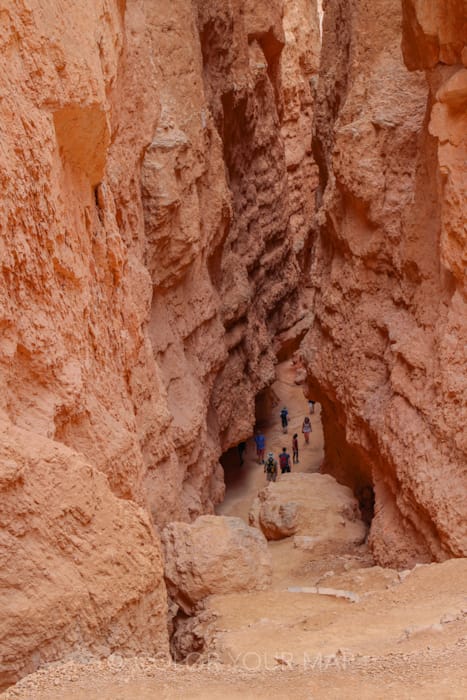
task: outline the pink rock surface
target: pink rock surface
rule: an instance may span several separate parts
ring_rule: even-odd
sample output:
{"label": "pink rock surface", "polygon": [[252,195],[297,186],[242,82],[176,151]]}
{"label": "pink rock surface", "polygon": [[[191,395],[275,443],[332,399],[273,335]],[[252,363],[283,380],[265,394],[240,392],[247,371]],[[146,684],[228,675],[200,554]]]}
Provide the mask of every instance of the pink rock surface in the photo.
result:
{"label": "pink rock surface", "polygon": [[0,640],[0,687],[10,684],[44,663],[72,653],[90,653],[97,656],[107,656],[116,650],[125,655],[143,652],[149,654],[168,653],[168,640],[165,619],[167,603],[159,543],[147,513],[133,503],[114,497],[103,473],[91,466],[82,456],[60,444],[15,427],[2,417],[0,421]]}
{"label": "pink rock surface", "polygon": [[[315,287],[315,323],[305,342],[304,355],[313,397],[322,401],[326,449],[326,468],[357,491],[371,481],[375,486],[376,506],[371,531],[373,551],[380,563],[402,565],[466,554],[467,375],[466,356],[467,325],[465,274],[465,125],[463,70],[460,66],[436,69],[428,82],[422,72],[408,72],[401,51],[401,20],[404,28],[404,52],[410,68],[430,66],[439,59],[451,64],[460,63],[459,25],[454,20],[463,3],[449,3],[449,13],[446,3],[404,2],[404,16],[397,0],[373,2],[333,0],[327,3],[324,26],[321,82],[318,89],[313,150],[320,167],[318,229],[313,251],[312,280]],[[437,16],[437,31],[422,29]],[[439,48],[428,56],[424,39]]]}
{"label": "pink rock surface", "polygon": [[199,602],[211,595],[254,590],[265,590],[271,583],[272,569],[271,556],[268,550],[266,539],[258,529],[248,526],[241,518],[205,515],[198,518],[191,524],[177,522],[169,524],[162,532],[162,539],[165,555],[165,574],[169,594],[186,614],[190,614]]}
{"label": "pink rock surface", "polygon": [[295,535],[296,546],[322,552],[350,548],[365,541],[367,530],[361,519],[357,501],[349,488],[338,483],[328,474],[293,473],[282,475],[277,483],[271,484],[260,491],[251,508],[249,515],[250,524],[260,529],[268,540],[278,540]]}
{"label": "pink rock surface", "polygon": [[252,432],[256,394],[273,380],[275,355],[272,339],[307,312],[299,305],[297,252],[309,236],[308,215],[300,220],[300,202],[307,192],[306,212],[311,211],[311,189],[303,177],[313,169],[309,138],[311,99],[308,78],[318,61],[307,45],[316,32],[316,18],[308,11],[306,28],[280,2],[226,7],[224,3],[156,2],[143,6],[134,1],[110,4],[66,1],[59,9],[37,0],[28,6],[22,2],[4,11],[6,42],[0,54],[4,77],[3,122],[2,273],[2,322],[4,330],[0,351],[0,380],[4,386],[2,407],[16,424],[79,450],[107,475],[114,492],[148,506],[158,524],[207,512],[222,498],[223,486],[218,460],[221,453]]}
{"label": "pink rock surface", "polygon": [[[308,10],[305,28],[291,13],[292,2],[238,2],[103,0],[68,0],[4,2],[0,14],[0,184],[0,409],[17,428],[27,432],[30,449],[40,452],[44,439],[67,447],[108,480],[112,493],[146,509],[156,526],[210,512],[223,497],[223,475],[218,460],[222,452],[251,434],[255,416],[255,395],[274,379],[275,334],[288,330],[308,312],[299,295],[300,262],[296,257],[310,232],[299,212],[304,183],[296,173],[313,169],[308,137],[311,120],[309,74],[316,69],[316,56],[307,44],[317,31],[317,18]],[[68,649],[60,632],[62,621],[51,619],[53,644],[47,659]],[[17,650],[18,658],[26,657],[38,640]],[[71,566],[69,551],[62,550],[63,567]],[[63,616],[64,630],[74,619],[74,611]],[[135,601],[135,619],[147,609]],[[147,639],[133,636],[144,652]],[[30,585],[18,577],[18,591]],[[115,568],[115,587],[122,582]]]}
{"label": "pink rock surface", "polygon": [[251,433],[256,393],[273,380],[275,355],[272,338],[307,312],[299,301],[297,251],[304,246],[310,228],[299,212],[305,177],[313,168],[310,146],[311,98],[308,76],[316,69],[317,57],[307,44],[316,34],[317,20],[309,10],[301,27],[290,3],[251,3],[228,7],[224,4],[187,1],[113,4],[65,1],[59,9],[37,0],[28,9],[23,2],[3,11],[6,41],[0,53],[5,81],[1,106],[3,127],[2,268],[0,287],[3,332],[0,348],[1,405],[15,424],[59,441],[82,452],[107,474],[114,493],[149,506],[158,525],[211,510],[224,493],[218,455]]}

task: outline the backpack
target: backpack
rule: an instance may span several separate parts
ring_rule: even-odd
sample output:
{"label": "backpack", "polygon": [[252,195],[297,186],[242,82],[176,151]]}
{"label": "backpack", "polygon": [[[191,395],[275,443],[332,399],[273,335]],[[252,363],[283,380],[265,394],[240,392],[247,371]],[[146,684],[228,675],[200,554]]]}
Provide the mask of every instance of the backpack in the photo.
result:
{"label": "backpack", "polygon": [[281,469],[288,467],[289,457],[287,454],[283,453],[284,454],[279,455]]}
{"label": "backpack", "polygon": [[267,473],[273,473],[275,470],[274,460],[271,458],[269,458],[266,464],[266,469]]}

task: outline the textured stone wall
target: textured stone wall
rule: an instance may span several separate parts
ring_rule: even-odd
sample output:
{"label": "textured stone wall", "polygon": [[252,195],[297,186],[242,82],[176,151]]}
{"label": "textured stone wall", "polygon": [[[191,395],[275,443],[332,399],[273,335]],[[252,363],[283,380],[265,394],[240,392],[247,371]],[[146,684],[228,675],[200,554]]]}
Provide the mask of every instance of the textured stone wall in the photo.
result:
{"label": "textured stone wall", "polygon": [[[30,7],[23,3],[4,10],[3,78],[2,337],[0,360],[2,408],[16,425],[79,450],[107,475],[114,493],[152,506],[158,523],[207,510],[222,496],[221,476],[215,467],[220,453],[251,432],[255,394],[272,380],[274,363],[273,335],[294,325],[307,311],[298,302],[299,253],[307,241],[312,195],[303,183],[314,168],[310,150],[311,90],[309,79],[317,69],[317,51],[309,49],[316,36],[316,18],[308,7],[305,24],[300,24],[300,2],[247,3],[133,2],[66,3],[61,11],[39,0]],[[299,205],[307,192],[306,217]]]}
{"label": "textured stone wall", "polygon": [[[224,494],[219,455],[253,432],[255,395],[274,380],[275,336],[284,332],[290,344],[309,311],[298,294],[314,186],[305,187],[303,179],[314,171],[311,150],[312,88],[309,80],[317,70],[316,15],[302,0],[207,2],[200,0],[32,0],[6,1],[0,10],[0,330],[0,411],[13,447],[5,484],[28,484],[25,503],[40,482],[45,510],[49,491],[59,504],[64,485],[54,470],[77,460],[83,467],[67,473],[67,502],[81,504],[83,483],[114,516],[123,508],[127,524],[116,534],[131,550],[151,544],[155,563],[159,555],[156,527],[177,519],[187,520],[212,509]],[[119,624],[123,632],[109,648],[127,651],[156,651],[168,644],[163,626],[154,625],[147,634],[135,634],[133,646],[124,641],[132,619],[139,624],[150,599],[163,609],[165,592],[158,567],[141,557],[132,562],[140,593],[111,607],[112,589],[137,586],[125,578],[117,550],[99,601],[110,619],[91,619],[82,636],[71,634],[87,589],[91,600],[94,563],[73,569],[74,545],[90,554],[84,515],[83,531],[36,575],[45,613],[56,604],[55,585],[47,567],[61,563],[71,578],[81,576],[82,587],[61,618],[49,617],[53,629],[46,653],[40,633],[15,648],[17,664],[8,669],[9,677],[81,644],[91,646],[93,630]],[[24,515],[23,531],[11,531],[12,543],[38,521],[37,552],[25,552],[31,561],[41,557],[61,527],[56,519],[36,511]],[[19,573],[15,580],[4,578],[1,591],[7,611],[15,593],[28,585]],[[94,525],[96,558],[110,559],[108,540],[99,542],[98,521]],[[135,504],[150,515],[146,542],[135,522],[143,517]],[[4,523],[15,517],[13,496],[7,516],[0,505]],[[44,468],[51,453],[59,455],[54,469]],[[23,607],[17,617],[18,626],[27,612]],[[306,216],[300,210],[306,192]],[[20,573],[29,567],[15,563]]]}
{"label": "textured stone wall", "polygon": [[40,665],[64,657],[85,658],[90,655],[107,656],[116,651],[121,654],[168,654],[167,605],[160,548],[147,513],[133,503],[115,497],[109,489],[106,477],[75,452],[58,443],[15,427],[1,417],[0,424],[0,689],[33,671]]}
{"label": "textured stone wall", "polygon": [[[379,562],[400,565],[467,554],[465,519],[467,447],[466,379],[465,192],[465,88],[460,56],[459,18],[462,3],[404,2],[403,14],[399,0],[329,0],[325,6],[323,43],[313,138],[315,156],[320,170],[317,223],[311,275],[315,291],[315,322],[303,345],[311,391],[322,402],[326,447],[326,467],[359,493],[368,484],[374,485],[376,502],[370,540]],[[432,67],[439,61],[444,62],[427,75],[407,69]],[[400,47],[404,28],[404,57]]]}

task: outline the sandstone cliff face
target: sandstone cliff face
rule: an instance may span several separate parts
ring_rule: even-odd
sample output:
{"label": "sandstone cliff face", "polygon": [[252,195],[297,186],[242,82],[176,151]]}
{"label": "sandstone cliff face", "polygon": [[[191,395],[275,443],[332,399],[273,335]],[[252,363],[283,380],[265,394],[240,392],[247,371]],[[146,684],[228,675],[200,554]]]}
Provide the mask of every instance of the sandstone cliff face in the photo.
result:
{"label": "sandstone cliff face", "polygon": [[[309,29],[299,29],[295,3],[193,3],[183,0],[171,3],[66,2],[60,12],[39,0],[30,7],[23,3],[4,9],[3,90],[2,309],[1,383],[2,407],[16,425],[77,449],[108,475],[114,493],[150,506],[158,523],[207,511],[223,494],[217,463],[219,454],[252,431],[255,394],[272,380],[274,361],[272,335],[291,326],[304,311],[299,309],[297,289],[299,270],[295,254],[308,236],[307,223],[294,215],[295,249],[290,242],[289,214],[297,209],[304,181],[293,173],[313,169],[307,124],[311,122],[310,74],[316,70],[316,56],[306,45],[316,33],[316,20],[308,11]],[[286,26],[289,40],[287,57],[282,62]]]}
{"label": "sandstone cliff face", "polygon": [[[401,51],[401,8],[398,0],[382,0],[378,2],[331,0],[326,6],[320,76],[314,131],[314,151],[320,170],[317,234],[313,252],[312,279],[315,289],[315,323],[304,344],[311,391],[322,401],[326,448],[326,467],[357,490],[372,482],[377,502],[371,532],[372,547],[380,563],[404,564],[467,554],[465,515],[467,446],[465,234],[465,172],[465,95],[464,70],[458,66],[440,66],[427,77],[421,72],[408,72]],[[462,46],[457,18],[463,3],[404,2],[404,48],[408,68],[433,67],[438,61],[451,64],[459,63]]]}
{"label": "sandstone cliff face", "polygon": [[2,417],[0,421],[0,492],[2,505],[0,511],[0,688],[35,670],[41,664],[72,653],[108,655],[117,650],[121,653],[168,653],[168,638],[166,620],[167,601],[163,578],[163,566],[158,546],[148,515],[133,503],[117,498],[110,491],[106,477],[73,451],[52,441],[15,427]]}
{"label": "sandstone cliff face", "polygon": [[[143,490],[156,521],[161,525],[176,518],[192,518],[211,509],[223,496],[223,477],[217,461],[222,452],[250,435],[255,421],[255,395],[273,381],[275,358],[274,336],[296,323],[307,311],[299,305],[297,253],[310,233],[304,221],[296,225],[296,246],[291,245],[291,215],[304,186],[302,178],[287,177],[290,169],[309,171],[312,167],[309,131],[304,124],[311,124],[311,88],[307,78],[316,67],[316,56],[308,49],[308,38],[316,32],[316,17],[308,13],[310,29],[299,34],[297,23],[288,26],[287,3],[197,2],[159,3],[157,30],[161,114],[142,167],[142,197],[145,225],[145,260],[153,286],[148,335],[164,394],[168,430],[154,426],[141,436],[145,471]],[[285,94],[282,77],[286,75],[290,92],[294,90],[295,108],[286,117],[283,105],[291,103]],[[281,56],[285,44],[284,25],[289,33],[287,59]],[[145,430],[151,422],[153,408],[148,406]],[[294,159],[288,156],[295,142]]]}
{"label": "sandstone cliff face", "polygon": [[[99,481],[103,499],[130,499],[147,510],[156,526],[210,512],[224,494],[219,454],[252,432],[256,394],[273,380],[275,356],[274,335],[292,327],[308,310],[298,301],[299,253],[310,231],[298,208],[304,185],[299,174],[313,171],[308,129],[312,118],[310,76],[316,69],[316,55],[307,44],[317,31],[316,17],[307,10],[308,29],[300,25],[290,0],[217,2],[109,0],[64,0],[59,6],[44,0],[5,2],[0,13],[1,118],[0,279],[0,408],[33,448],[46,440],[69,448],[62,460],[80,460],[108,478]],[[88,467],[69,485],[70,499],[79,498]],[[141,561],[134,574],[146,579],[150,574]],[[127,584],[117,568],[113,571],[115,586]],[[58,630],[51,655],[59,653],[61,634]],[[157,559],[159,546],[153,533],[152,541]],[[31,644],[20,652],[32,658]],[[154,644],[166,642],[154,634]]]}

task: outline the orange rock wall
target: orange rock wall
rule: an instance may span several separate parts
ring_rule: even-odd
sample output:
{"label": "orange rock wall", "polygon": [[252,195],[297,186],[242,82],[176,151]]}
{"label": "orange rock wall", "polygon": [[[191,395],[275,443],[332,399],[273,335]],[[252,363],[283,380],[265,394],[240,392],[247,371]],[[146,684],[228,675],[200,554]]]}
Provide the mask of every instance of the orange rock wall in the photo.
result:
{"label": "orange rock wall", "polygon": [[252,432],[255,394],[273,379],[273,334],[291,326],[306,310],[299,308],[297,255],[309,235],[307,220],[300,214],[304,173],[313,171],[310,143],[311,95],[309,80],[318,62],[308,43],[316,34],[316,18],[308,11],[309,29],[299,23],[294,2],[193,3],[183,0],[172,2],[65,2],[60,11],[39,0],[29,6],[22,2],[1,11],[4,30],[2,122],[3,166],[0,372],[2,408],[16,425],[79,450],[107,475],[115,494],[152,506],[157,523],[209,510],[222,494],[221,476],[216,465],[220,453]]}
{"label": "orange rock wall", "polygon": [[167,600],[163,576],[163,564],[158,541],[147,513],[133,503],[116,497],[110,492],[106,477],[73,451],[55,442],[22,430],[0,417],[0,652],[0,690],[43,664],[64,657],[85,658],[90,655],[109,656],[113,651],[123,655],[142,654],[168,654]]}
{"label": "orange rock wall", "polygon": [[[315,292],[315,322],[303,345],[311,392],[322,401],[326,444],[326,468],[358,491],[370,482],[375,486],[376,504],[370,539],[377,559],[384,564],[403,565],[467,554],[467,533],[465,523],[467,444],[465,233],[465,71],[460,65],[459,15],[462,3],[403,2],[403,15],[399,0],[329,0],[325,7],[323,44],[314,129],[314,153],[320,169],[317,222],[311,277]],[[433,67],[427,75],[407,69]]]}
{"label": "orange rock wall", "polygon": [[[156,526],[212,511],[224,488],[219,455],[252,433],[256,393],[274,380],[275,334],[288,331],[309,312],[298,293],[310,225],[299,204],[306,193],[306,212],[312,211],[312,187],[304,187],[303,176],[314,171],[311,149],[312,89],[310,78],[317,70],[317,52],[309,46],[317,37],[317,18],[302,0],[209,2],[185,0],[65,0],[54,4],[48,0],[5,2],[0,10],[0,412],[10,432],[12,470],[19,469],[23,476],[5,480],[27,485],[25,503],[38,488],[38,502],[48,508],[47,494],[81,504],[83,483],[120,523],[119,508],[126,512],[120,536],[131,550],[150,543],[157,561],[159,544],[150,526],[145,541],[134,522],[137,504],[147,511]],[[90,618],[81,642],[90,648],[93,629],[107,629],[111,617],[124,631],[108,645],[113,650],[154,651],[167,645],[165,629],[135,633],[133,647],[124,641],[132,619],[138,623],[151,597],[163,609],[165,592],[159,570],[142,556],[132,563],[141,591],[125,604],[124,596],[111,607],[112,587],[136,588],[117,565],[110,568],[99,605],[106,609],[106,621]],[[49,579],[48,566],[62,564],[70,577],[80,576],[82,586],[61,618],[51,615],[50,646],[41,658],[44,641],[32,624],[31,638],[15,648],[17,663],[6,672],[18,674],[79,644],[71,632],[85,595],[98,564],[90,560],[76,573],[71,545],[57,550],[57,560],[45,560],[36,585],[45,605],[55,606],[55,583]],[[27,556],[34,562],[55,540],[56,520],[24,512],[25,530],[37,525],[43,534]],[[57,468],[77,460],[83,467],[67,473],[67,492],[54,470],[36,466],[58,449]],[[3,579],[1,592],[7,610],[15,592],[28,586],[20,572],[16,580]],[[108,542],[95,532],[96,557],[106,561]],[[14,497],[0,511],[6,520],[16,517]],[[89,548],[85,534],[79,533],[82,548]],[[28,610],[18,611],[19,628]],[[305,23],[296,9],[306,7]]]}

